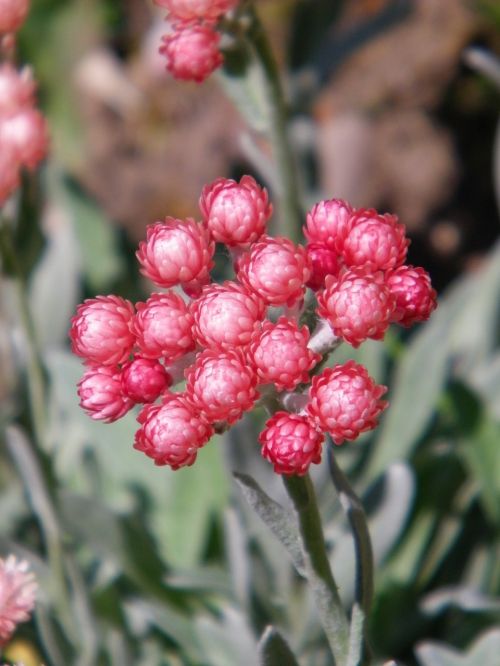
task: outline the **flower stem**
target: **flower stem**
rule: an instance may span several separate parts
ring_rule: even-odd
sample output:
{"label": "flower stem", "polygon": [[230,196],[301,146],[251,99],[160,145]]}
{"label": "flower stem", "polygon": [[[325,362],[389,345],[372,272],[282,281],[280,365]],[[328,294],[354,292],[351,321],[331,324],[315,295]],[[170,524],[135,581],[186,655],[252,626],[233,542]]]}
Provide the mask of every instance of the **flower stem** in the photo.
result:
{"label": "flower stem", "polygon": [[253,6],[249,5],[248,14],[250,20],[250,25],[246,33],[264,75],[266,83],[266,92],[269,102],[271,138],[281,190],[279,194],[281,198],[280,220],[281,224],[281,233],[296,241],[300,238],[303,213],[299,195],[299,188],[295,158],[289,142],[287,122],[288,111],[283,92],[279,71],[266,33]]}
{"label": "flower stem", "polygon": [[302,541],[304,559],[308,581],[315,596],[319,616],[335,659],[336,666],[346,666],[349,648],[349,627],[347,618],[338,593],[338,589],[333,576],[327,554],[320,516],[313,486],[309,476],[304,477],[292,476],[283,476],[283,481],[287,492],[293,503],[297,517]]}

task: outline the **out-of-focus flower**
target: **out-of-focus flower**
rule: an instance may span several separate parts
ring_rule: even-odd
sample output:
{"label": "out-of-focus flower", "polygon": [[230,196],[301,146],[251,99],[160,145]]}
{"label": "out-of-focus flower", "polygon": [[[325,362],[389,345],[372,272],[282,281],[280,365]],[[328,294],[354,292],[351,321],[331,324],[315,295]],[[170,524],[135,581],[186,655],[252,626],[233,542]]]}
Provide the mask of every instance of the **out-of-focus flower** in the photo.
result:
{"label": "out-of-focus flower", "polygon": [[45,118],[38,110],[31,108],[25,108],[12,115],[0,119],[0,148],[7,147],[13,154],[18,164],[32,170],[43,160],[47,153],[49,140],[47,126]]}
{"label": "out-of-focus flower", "polygon": [[5,63],[0,66],[0,117],[8,117],[23,109],[27,108],[34,105],[35,84],[33,78],[31,70],[28,66],[19,71],[17,70],[9,63]]}
{"label": "out-of-focus flower", "polygon": [[215,20],[238,4],[239,0],[155,0],[156,4],[166,8],[170,13],[173,18],[189,21],[198,19],[208,21]]}
{"label": "out-of-focus flower", "polygon": [[22,25],[29,11],[29,0],[0,0],[0,34],[11,33],[16,32]]}
{"label": "out-of-focus flower", "polygon": [[29,563],[24,560],[19,561],[15,556],[10,555],[5,559],[0,559],[0,646],[9,640],[17,625],[28,620],[35,604],[37,584],[33,573],[29,571]]}

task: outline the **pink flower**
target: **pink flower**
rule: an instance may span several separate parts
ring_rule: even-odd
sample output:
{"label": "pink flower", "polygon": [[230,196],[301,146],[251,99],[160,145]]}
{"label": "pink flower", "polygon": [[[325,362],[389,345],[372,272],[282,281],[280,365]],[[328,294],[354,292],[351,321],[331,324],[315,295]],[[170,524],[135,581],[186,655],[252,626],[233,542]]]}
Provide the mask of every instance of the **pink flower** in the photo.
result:
{"label": "pink flower", "polygon": [[340,268],[340,263],[338,254],[333,250],[329,248],[325,243],[308,243],[305,248],[311,263],[311,276],[306,285],[315,291],[325,288],[325,278],[329,275],[339,276]]}
{"label": "pink flower", "polygon": [[246,245],[255,241],[264,233],[266,225],[272,213],[272,206],[268,200],[267,191],[259,186],[253,178],[247,175],[242,177],[239,184],[232,180],[221,178],[204,187],[200,199],[200,207],[205,221],[215,241],[222,242],[229,246]]}
{"label": "pink flower", "polygon": [[147,227],[146,241],[142,241],[137,252],[137,257],[142,267],[140,272],[160,287],[170,287],[180,284],[194,292],[201,291],[201,287],[209,281],[209,272],[213,265],[212,259],[215,245],[211,240],[208,231],[199,223],[190,218],[183,220],[167,217],[164,222],[158,222]]}
{"label": "pink flower", "polygon": [[258,329],[265,314],[266,307],[261,298],[251,293],[243,286],[235,282],[228,281],[221,285],[217,284],[207,285],[203,290],[201,296],[192,302],[191,309],[194,320],[194,335],[197,342],[202,346],[217,349],[225,349],[244,346],[248,344],[254,331]]}
{"label": "pink flower", "polygon": [[294,475],[302,476],[306,474],[311,463],[321,463],[322,447],[324,435],[316,430],[311,424],[306,416],[281,411],[275,413],[266,423],[265,428],[258,437],[262,447],[262,455],[274,466],[274,470],[277,474]]}
{"label": "pink flower", "polygon": [[123,394],[136,403],[146,403],[153,402],[171,385],[172,381],[170,376],[160,362],[154,359],[137,357],[125,364],[122,369],[121,378],[121,386]]}
{"label": "pink flower", "polygon": [[106,365],[116,365],[127,360],[132,350],[135,340],[130,328],[131,322],[134,312],[133,306],[129,301],[114,295],[108,296],[98,296],[93,299],[88,299],[78,306],[76,315],[71,319],[71,328],[69,333],[72,343],[72,351],[86,361]]}
{"label": "pink flower", "polygon": [[0,64],[0,116],[6,117],[12,115],[21,110],[32,106],[34,102],[35,85],[30,68],[26,67],[18,72],[10,63]]}
{"label": "pink flower", "polygon": [[221,35],[208,25],[196,24],[182,24],[176,26],[173,32],[162,37],[162,45],[159,52],[167,58],[167,69],[175,79],[195,81],[201,83],[216,69],[222,65],[223,58],[219,48]]}
{"label": "pink flower", "polygon": [[108,424],[123,417],[134,405],[134,401],[123,393],[120,371],[116,367],[91,365],[86,371],[78,384],[78,395],[80,399],[80,406],[93,420],[101,420]]}
{"label": "pink flower", "polygon": [[25,108],[10,116],[0,118],[0,146],[6,146],[14,155],[18,163],[30,169],[35,169],[46,155],[48,148],[48,132],[45,118],[37,109]]}
{"label": "pink flower", "polygon": [[345,201],[338,199],[322,200],[315,205],[307,215],[306,224],[304,228],[304,234],[308,241],[312,243],[320,243],[325,245],[336,252],[341,253],[344,240],[350,228],[350,221],[353,211],[352,207]]}
{"label": "pink flower", "polygon": [[264,236],[251,247],[241,258],[238,264],[238,277],[247,288],[261,296],[266,303],[273,305],[292,305],[303,297],[306,283],[311,275],[310,261],[303,246],[293,244],[288,238]]}
{"label": "pink flower", "polygon": [[238,420],[244,412],[251,408],[258,396],[256,389],[257,378],[254,370],[246,361],[244,355],[238,350],[221,352],[210,350],[206,350],[197,356],[195,363],[186,372],[186,394],[193,405],[209,422],[225,422],[232,423]]}
{"label": "pink flower", "polygon": [[184,466],[191,466],[196,459],[198,450],[207,443],[213,433],[213,429],[195,410],[182,395],[168,394],[161,405],[148,405],[139,413],[138,420],[141,426],[136,434],[134,448],[143,452],[154,460],[156,465],[168,465],[174,470]]}
{"label": "pink flower", "polygon": [[389,325],[394,308],[395,302],[393,297],[384,281],[382,274],[367,275],[353,271],[347,271],[338,278],[332,276],[326,277],[326,289],[318,295],[318,314],[328,321],[336,336],[341,337],[356,348],[367,338],[376,339],[382,339]]}
{"label": "pink flower", "polygon": [[29,10],[29,0],[0,0],[0,34],[11,33],[16,32],[24,22]]}
{"label": "pink flower", "polygon": [[320,429],[329,433],[336,444],[340,444],[345,440],[354,440],[363,432],[376,427],[378,416],[388,406],[387,402],[380,399],[387,389],[384,385],[376,385],[364,367],[351,360],[344,364],[325,369],[320,375],[313,377],[309,395],[309,401],[307,411],[314,424]]}
{"label": "pink flower", "polygon": [[20,181],[19,166],[11,149],[4,148],[0,142],[0,206],[3,205],[13,192],[18,188]]}
{"label": "pink flower", "polygon": [[0,646],[4,645],[10,638],[18,624],[28,620],[35,605],[37,585],[33,574],[29,570],[29,564],[26,560],[19,561],[14,555],[10,555],[5,559],[0,559]]}
{"label": "pink flower", "polygon": [[396,307],[391,319],[403,326],[408,327],[415,323],[427,320],[437,306],[437,293],[432,287],[429,274],[422,268],[404,265],[387,274],[387,284],[390,291],[396,300]]}
{"label": "pink flower", "polygon": [[321,356],[308,349],[310,335],[307,326],[299,328],[296,322],[281,316],[276,324],[265,320],[261,332],[255,335],[249,350],[249,359],[255,365],[260,384],[274,383],[278,391],[286,390],[293,390],[300,383],[309,381],[309,372],[320,360]]}
{"label": "pink flower", "polygon": [[351,228],[344,241],[342,251],[345,264],[350,267],[358,267],[371,272],[379,270],[386,270],[398,267],[405,261],[409,240],[405,237],[405,226],[398,223],[398,216],[387,214],[381,215],[372,209],[360,209],[351,217]]}
{"label": "pink flower", "polygon": [[136,303],[137,312],[132,322],[131,328],[136,337],[137,344],[143,356],[155,359],[164,357],[170,362],[180,358],[195,347],[192,330],[193,324],[193,318],[185,302],[179,295],[171,291],[165,293],[153,293],[145,303]]}
{"label": "pink flower", "polygon": [[199,19],[207,21],[216,20],[222,15],[237,5],[239,0],[155,0],[156,4],[168,9],[173,18],[189,21]]}

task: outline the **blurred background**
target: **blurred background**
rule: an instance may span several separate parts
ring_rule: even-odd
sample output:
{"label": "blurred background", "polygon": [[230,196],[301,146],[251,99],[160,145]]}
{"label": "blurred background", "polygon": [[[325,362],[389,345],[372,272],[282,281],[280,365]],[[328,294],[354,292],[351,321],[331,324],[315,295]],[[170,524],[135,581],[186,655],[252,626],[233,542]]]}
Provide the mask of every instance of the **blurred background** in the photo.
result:
{"label": "blurred background", "polygon": [[[261,82],[249,66],[241,77],[229,44],[226,70],[199,86],[172,80],[158,52],[161,35],[168,31],[163,12],[148,0],[33,0],[30,16],[19,36],[19,62],[32,64],[39,86],[39,102],[50,123],[53,150],[42,171],[24,183],[17,245],[44,369],[49,438],[39,453],[30,444],[25,375],[29,358],[14,278],[5,275],[0,288],[0,486],[0,553],[15,552],[32,561],[40,581],[40,602],[34,621],[21,627],[5,654],[24,663],[227,666],[256,664],[258,639],[267,624],[279,626],[304,666],[332,664],[308,591],[287,561],[286,553],[246,504],[231,471],[250,473],[271,497],[286,502],[282,484],[259,456],[257,437],[265,415],[257,412],[203,449],[195,466],[172,473],[133,450],[134,413],[110,426],[94,423],[79,409],[75,388],[83,368],[69,352],[68,321],[82,299],[109,292],[144,301],[152,287],[139,277],[134,251],[148,224],[167,215],[199,217],[197,201],[203,185],[220,176],[254,175],[277,201]],[[440,306],[429,322],[409,332],[391,331],[383,343],[368,342],[358,350],[339,348],[333,362],[356,357],[380,383],[388,384],[391,406],[376,432],[336,451],[366,504],[376,555],[376,593],[370,632],[376,660],[396,659],[409,666],[500,664],[500,260],[498,205],[500,201],[500,6],[493,0],[263,0],[256,3],[281,67],[291,110],[290,135],[296,152],[305,210],[322,198],[342,197],[354,205],[398,213],[411,239],[409,262],[427,268],[440,295]],[[314,471],[335,573],[345,603],[352,603],[354,571],[351,538],[324,465]],[[61,594],[56,572],[59,545],[70,595]],[[228,269],[221,259],[217,268],[222,278]]]}

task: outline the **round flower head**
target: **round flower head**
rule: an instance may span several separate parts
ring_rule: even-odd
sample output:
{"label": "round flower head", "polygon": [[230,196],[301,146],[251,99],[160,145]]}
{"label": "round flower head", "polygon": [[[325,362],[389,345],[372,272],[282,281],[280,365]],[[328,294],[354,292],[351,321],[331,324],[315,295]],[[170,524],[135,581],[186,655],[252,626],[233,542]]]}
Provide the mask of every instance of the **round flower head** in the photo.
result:
{"label": "round flower head", "polygon": [[258,396],[256,389],[257,378],[253,369],[249,365],[240,351],[236,350],[221,352],[210,350],[206,350],[197,356],[195,363],[186,372],[186,394],[193,405],[209,422],[224,422],[233,423],[239,419],[243,413],[251,408]]}
{"label": "round flower head", "polygon": [[0,66],[0,116],[6,117],[15,113],[34,104],[34,96],[35,86],[30,69],[26,67],[22,71],[17,71],[11,64],[5,63]]}
{"label": "round flower head", "polygon": [[336,444],[340,444],[345,440],[354,440],[363,432],[376,427],[378,416],[389,404],[385,401],[380,399],[387,389],[384,385],[377,385],[369,375],[365,367],[351,360],[344,364],[325,369],[321,374],[313,377],[309,395],[309,402],[307,406],[307,411],[314,424],[320,429],[329,433]]}
{"label": "round flower head", "polygon": [[310,335],[307,326],[299,328],[296,322],[281,316],[276,324],[269,321],[264,322],[261,332],[255,335],[250,347],[249,356],[256,369],[260,384],[274,383],[278,390],[292,390],[300,383],[309,381],[309,372],[320,360],[321,356],[308,349]]}
{"label": "round flower head", "polygon": [[315,291],[325,288],[325,278],[329,275],[339,276],[340,268],[339,256],[336,252],[323,243],[309,243],[305,248],[311,263],[311,276],[306,285]]}
{"label": "round flower head", "polygon": [[162,45],[159,52],[165,56],[167,61],[166,67],[175,79],[195,81],[201,83],[216,69],[222,64],[223,58],[219,48],[221,35],[208,25],[194,24],[177,25],[175,30],[171,33],[162,37]]}
{"label": "round flower head", "polygon": [[240,258],[238,265],[238,277],[243,284],[262,297],[267,304],[274,305],[292,305],[303,297],[306,283],[309,279],[311,274],[310,262],[304,247],[296,245],[286,238],[265,236],[250,247],[252,248]]}
{"label": "round flower head", "polygon": [[140,243],[137,253],[137,257],[141,265],[141,273],[161,287],[171,287],[178,284],[189,288],[194,292],[201,290],[201,287],[209,281],[209,272],[213,265],[212,259],[215,247],[214,243],[210,239],[208,231],[199,223],[190,218],[183,220],[167,217],[163,223],[159,222],[148,226],[146,240]]}
{"label": "round flower head", "polygon": [[76,315],[71,319],[71,328],[69,333],[72,343],[72,352],[89,362],[106,365],[116,365],[128,359],[134,344],[134,337],[130,329],[131,322],[134,312],[133,306],[129,301],[114,295],[109,295],[87,300],[78,306]]}
{"label": "round flower head", "polygon": [[93,420],[101,420],[107,423],[113,422],[124,416],[134,405],[134,401],[123,393],[122,388],[121,375],[117,367],[92,365],[86,371],[78,384],[78,395],[80,399],[80,405]]}
{"label": "round flower head", "polygon": [[0,141],[0,206],[4,204],[11,194],[16,190],[20,183],[19,176],[19,167],[12,150],[3,147]]}
{"label": "round flower head", "polygon": [[169,394],[164,399],[161,405],[147,405],[140,413],[137,419],[141,425],[135,436],[134,448],[143,452],[154,460],[156,465],[168,465],[174,470],[184,466],[189,466],[194,463],[199,449],[208,442],[213,433],[213,428],[206,423],[182,395]]}
{"label": "round flower head", "polygon": [[276,413],[267,421],[264,429],[258,438],[262,446],[262,455],[274,466],[274,470],[277,474],[296,475],[301,476],[306,474],[311,463],[321,463],[322,447],[324,435],[316,430],[305,416],[282,411]]}
{"label": "round flower head", "polygon": [[373,209],[360,209],[353,216],[351,220],[351,228],[344,241],[342,251],[344,261],[347,266],[362,268],[367,271],[374,272],[378,270],[386,270],[398,267],[405,261],[409,241],[405,235],[405,226],[399,223],[397,216],[388,214],[380,215]]}
{"label": "round flower head", "polygon": [[154,359],[150,359],[137,357],[125,364],[122,369],[121,378],[121,386],[123,394],[136,403],[146,403],[153,402],[171,385],[171,378],[161,363]]}
{"label": "round flower head", "polygon": [[382,274],[366,275],[353,271],[347,271],[338,278],[331,276],[326,277],[326,289],[318,295],[318,314],[328,321],[335,335],[344,339],[353,346],[358,347],[366,338],[377,339],[382,339],[389,325],[394,308],[395,300],[384,281]]}
{"label": "round flower head", "polygon": [[0,0],[0,34],[12,33],[17,31],[23,23],[28,13],[29,7],[29,0]]}
{"label": "round flower head", "polygon": [[243,286],[235,282],[226,281],[223,285],[215,284],[208,285],[204,288],[200,297],[192,302],[191,311],[194,318],[194,335],[196,340],[201,346],[217,349],[228,349],[234,347],[241,347],[248,344],[253,333],[259,326],[265,315],[266,306],[259,297],[251,293]]}
{"label": "round flower head", "polygon": [[155,359],[165,357],[169,362],[177,359],[195,348],[192,329],[193,325],[193,318],[184,300],[176,293],[170,291],[166,293],[155,293],[144,303],[136,303],[137,312],[131,324],[131,328],[136,337],[136,341],[142,356]]}
{"label": "round flower head", "polygon": [[31,108],[21,110],[15,114],[0,119],[0,146],[7,146],[13,153],[18,162],[29,169],[35,169],[46,155],[48,147],[48,133],[45,119],[39,111]]}
{"label": "round flower head", "polygon": [[222,242],[229,246],[247,245],[255,241],[264,233],[266,225],[272,213],[272,206],[268,200],[267,191],[259,186],[253,178],[247,175],[242,177],[239,184],[232,180],[221,178],[204,187],[200,199],[200,207],[205,221],[215,241]]}
{"label": "round flower head", "polygon": [[27,621],[35,605],[35,600],[37,585],[33,573],[29,571],[29,564],[26,560],[19,561],[14,555],[10,555],[5,559],[0,559],[0,646],[6,644],[19,623]]}
{"label": "round flower head", "polygon": [[172,17],[178,19],[188,21],[200,19],[206,21],[215,20],[238,4],[238,0],[155,0],[157,4],[168,9]]}
{"label": "round flower head", "polygon": [[320,243],[325,245],[336,252],[341,253],[344,240],[350,228],[350,221],[353,211],[352,207],[345,201],[338,199],[322,200],[315,205],[307,215],[306,222],[304,229],[304,234],[308,241],[312,243]]}
{"label": "round flower head", "polygon": [[415,323],[427,320],[437,306],[437,293],[432,287],[429,274],[422,268],[405,265],[390,272],[387,277],[387,284],[391,294],[395,297],[396,306],[391,320],[397,322],[401,325],[407,327],[411,326]]}

